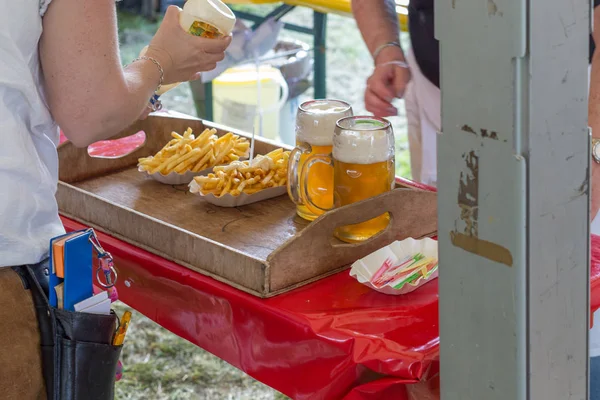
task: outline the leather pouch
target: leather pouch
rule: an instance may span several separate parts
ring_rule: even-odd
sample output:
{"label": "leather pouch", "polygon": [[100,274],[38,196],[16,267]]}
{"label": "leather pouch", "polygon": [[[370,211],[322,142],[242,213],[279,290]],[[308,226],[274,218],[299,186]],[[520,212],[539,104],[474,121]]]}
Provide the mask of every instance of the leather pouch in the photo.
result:
{"label": "leather pouch", "polygon": [[92,314],[58,309],[49,305],[47,297],[29,267],[15,267],[16,271],[27,281],[31,288],[40,328],[44,376],[47,392],[47,398],[53,400],[114,400],[114,390],[117,368],[122,346],[115,346],[111,344],[118,325],[118,319],[114,311],[109,315]]}

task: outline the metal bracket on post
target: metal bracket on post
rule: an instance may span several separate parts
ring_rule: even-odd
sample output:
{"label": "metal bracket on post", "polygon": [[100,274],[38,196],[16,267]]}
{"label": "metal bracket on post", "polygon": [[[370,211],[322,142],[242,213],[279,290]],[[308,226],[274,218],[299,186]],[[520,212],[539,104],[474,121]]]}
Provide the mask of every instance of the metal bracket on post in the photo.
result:
{"label": "metal bracket on post", "polygon": [[588,266],[587,185],[586,107],[588,10],[587,0],[564,1],[560,0],[454,0],[436,2],[436,34],[440,41],[441,55],[442,133],[438,139],[438,178],[439,200],[441,386],[442,400],[550,400],[585,399],[586,393],[588,304],[587,299]]}

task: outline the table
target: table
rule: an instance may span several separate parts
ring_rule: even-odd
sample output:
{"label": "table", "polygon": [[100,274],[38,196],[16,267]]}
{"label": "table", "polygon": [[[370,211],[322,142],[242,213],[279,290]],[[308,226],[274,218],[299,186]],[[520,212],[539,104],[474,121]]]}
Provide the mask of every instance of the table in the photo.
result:
{"label": "table", "polygon": [[[439,342],[437,281],[431,282],[411,294],[397,297],[384,295],[368,290],[344,272],[277,297],[265,300],[257,298],[110,236],[98,232],[102,245],[113,255],[119,275],[118,287],[121,300],[167,329],[223,359],[260,381],[296,399],[389,400],[439,400]],[[139,133],[123,139],[95,143],[88,150],[92,156],[117,156],[134,150],[145,138]],[[590,304],[592,312],[600,308],[600,237],[592,235],[591,244]],[[402,185],[424,190],[436,189],[397,177]],[[67,230],[83,229],[81,224],[63,217],[63,222]],[[61,134],[61,142],[67,139]]]}
{"label": "table", "polygon": [[[119,275],[118,289],[121,300],[167,329],[223,359],[260,381],[295,399],[408,399],[405,384],[434,379],[418,388],[424,391],[435,390],[438,352],[437,282],[432,282],[411,296],[390,297],[376,293],[357,282],[346,273],[338,274],[289,293],[269,299],[260,299],[109,236],[99,233],[99,238],[104,248],[113,255]],[[63,217],[66,230],[83,229],[82,225]]]}
{"label": "table", "polygon": [[[118,290],[123,301],[167,329],[223,359],[258,380],[297,400],[380,400],[420,400],[439,399],[438,359],[439,351],[437,280],[408,295],[395,297],[376,293],[361,285],[344,272],[271,299],[257,298],[110,236],[99,233],[101,244],[113,255],[119,274]],[[591,310],[600,308],[600,237],[592,236]],[[63,222],[67,230],[77,230],[84,226],[63,217]]]}

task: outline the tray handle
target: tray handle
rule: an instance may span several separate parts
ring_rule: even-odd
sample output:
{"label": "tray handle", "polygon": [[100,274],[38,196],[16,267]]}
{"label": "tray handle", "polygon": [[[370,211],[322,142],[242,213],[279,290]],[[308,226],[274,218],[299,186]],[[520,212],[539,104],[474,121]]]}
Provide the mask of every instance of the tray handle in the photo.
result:
{"label": "tray handle", "polygon": [[[274,291],[309,278],[349,264],[395,241],[411,237],[417,238],[435,235],[437,228],[437,193],[428,191],[400,188],[372,198],[333,210],[323,215],[269,256],[268,264],[277,263],[286,267],[274,269],[270,276],[270,289]],[[382,232],[363,242],[350,244],[342,243],[332,238],[336,227],[364,222],[386,212],[390,213],[390,223]],[[310,266],[302,270],[292,270],[300,257],[304,260],[303,264]]]}
{"label": "tray handle", "polygon": [[194,132],[202,131],[205,126],[202,120],[177,113],[169,112],[159,112],[148,116],[145,120],[139,120],[108,140],[115,140],[130,136],[143,131],[146,137],[144,143],[131,152],[119,158],[100,158],[89,156],[87,148],[78,148],[68,141],[63,143],[58,147],[59,163],[59,180],[68,183],[72,183],[100,176],[131,167],[137,164],[138,158],[155,154],[170,140],[172,131],[183,133],[190,126]]}

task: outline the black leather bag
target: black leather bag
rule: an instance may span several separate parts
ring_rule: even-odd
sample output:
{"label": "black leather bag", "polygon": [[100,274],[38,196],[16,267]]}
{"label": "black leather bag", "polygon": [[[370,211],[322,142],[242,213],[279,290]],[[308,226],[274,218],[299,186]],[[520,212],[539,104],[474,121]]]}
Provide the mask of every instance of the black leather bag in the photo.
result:
{"label": "black leather bag", "polygon": [[117,367],[122,346],[112,346],[112,340],[118,326],[118,319],[114,311],[109,315],[102,315],[74,312],[55,308],[49,305],[46,294],[29,266],[14,268],[31,287],[40,330],[44,371],[48,400],[114,400],[114,390]]}

